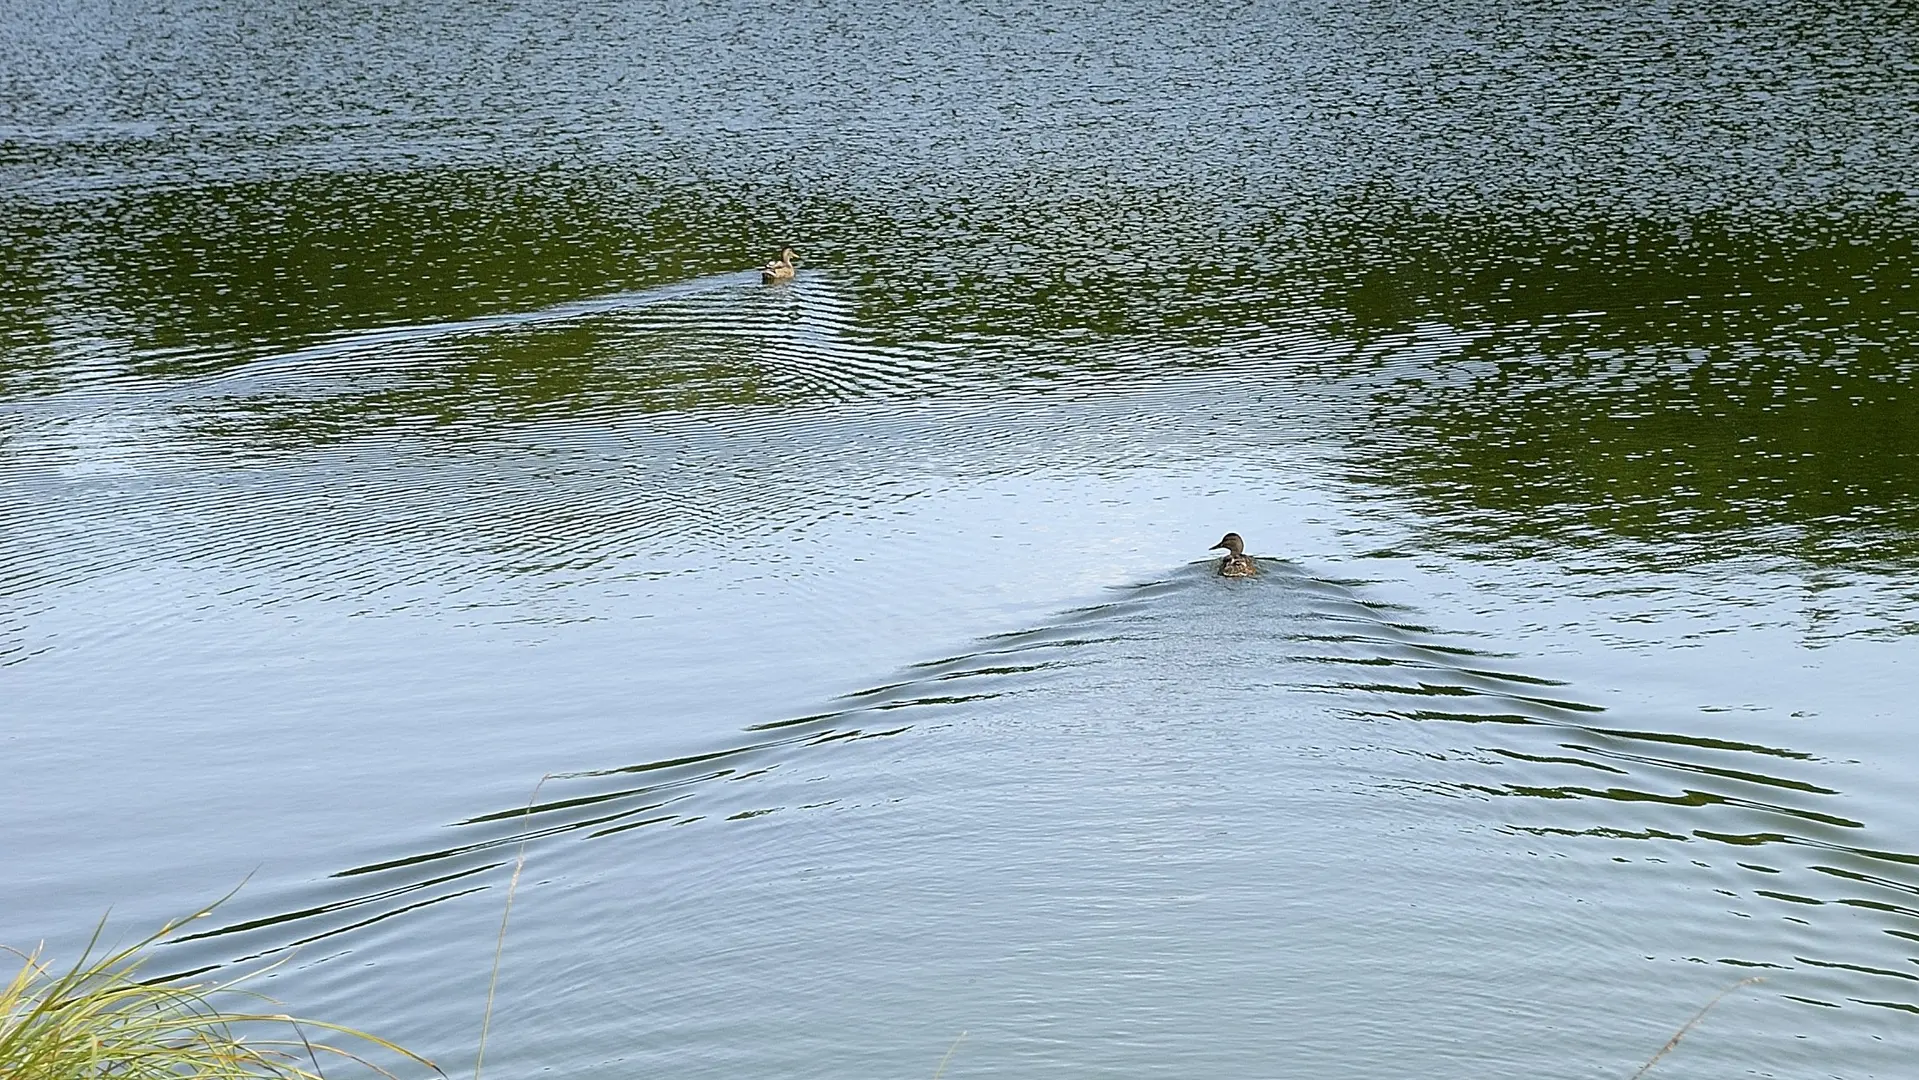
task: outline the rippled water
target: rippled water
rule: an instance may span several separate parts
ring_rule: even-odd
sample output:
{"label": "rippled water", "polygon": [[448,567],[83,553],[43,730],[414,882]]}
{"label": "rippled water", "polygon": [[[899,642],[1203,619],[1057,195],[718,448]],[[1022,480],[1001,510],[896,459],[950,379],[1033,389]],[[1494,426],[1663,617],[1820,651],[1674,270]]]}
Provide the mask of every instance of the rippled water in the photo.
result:
{"label": "rippled water", "polygon": [[[1919,818],[1910,704],[1919,622],[1919,37],[1900,6],[1774,2],[1729,9],[1453,2],[1434,7],[786,3],[269,6],[24,3],[0,18],[0,802],[0,942],[75,949],[104,911],[128,934],[247,884],[165,959],[178,970],[286,959],[265,984],[295,1010],[374,1028],[458,1070],[471,1067],[508,880],[523,850],[485,1072],[890,1076],[946,1074],[1628,1076],[1712,995],[1746,977],[1654,1075],[1907,1076],[1919,1026]],[[1228,527],[1246,534],[1263,576],[1216,579],[1204,547]],[[768,289],[748,269],[788,242],[806,258],[796,282]]]}

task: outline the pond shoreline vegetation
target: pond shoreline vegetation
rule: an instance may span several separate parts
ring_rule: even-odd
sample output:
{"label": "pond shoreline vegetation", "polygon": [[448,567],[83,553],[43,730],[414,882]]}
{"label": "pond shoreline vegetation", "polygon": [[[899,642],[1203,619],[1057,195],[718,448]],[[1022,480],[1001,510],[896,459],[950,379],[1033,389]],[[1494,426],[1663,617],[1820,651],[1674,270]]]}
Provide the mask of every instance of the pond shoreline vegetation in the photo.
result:
{"label": "pond shoreline vegetation", "polygon": [[192,982],[193,975],[145,978],[141,974],[155,947],[218,906],[217,901],[128,946],[102,952],[103,919],[76,961],[61,972],[37,948],[30,952],[4,948],[22,960],[19,971],[0,988],[0,1076],[12,1080],[89,1080],[108,1077],[130,1080],[321,1080],[323,1057],[352,1061],[392,1080],[394,1074],[365,1054],[382,1050],[444,1075],[430,1060],[372,1034],[328,1022],[295,1017],[274,1009],[277,1001],[242,986],[277,964],[223,980]]}

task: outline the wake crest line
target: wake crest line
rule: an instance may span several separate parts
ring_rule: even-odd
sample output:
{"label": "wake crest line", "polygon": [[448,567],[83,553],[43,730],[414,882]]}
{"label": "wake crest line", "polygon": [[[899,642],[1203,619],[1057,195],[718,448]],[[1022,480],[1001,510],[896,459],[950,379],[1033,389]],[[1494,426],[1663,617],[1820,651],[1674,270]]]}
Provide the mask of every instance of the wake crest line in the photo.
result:
{"label": "wake crest line", "polygon": [[[245,955],[211,960],[179,976],[257,960],[491,888],[488,876],[515,861],[512,849],[570,839],[594,840],[653,826],[682,825],[712,818],[743,821],[772,811],[724,801],[718,781],[748,780],[820,748],[900,735],[938,716],[1028,689],[1080,649],[1115,637],[1114,619],[1148,605],[1154,595],[1192,583],[1176,580],[1129,587],[1122,599],[1069,611],[1047,626],[984,638],[974,650],[910,667],[904,679],[843,694],[837,708],[745,726],[742,741],[713,750],[607,768],[549,774],[534,801],[453,821],[444,826],[467,834],[462,841],[348,867],[319,880],[314,887],[334,895],[233,921],[173,940],[172,945],[227,946],[257,940]],[[354,884],[352,895],[337,895],[341,882]]]}

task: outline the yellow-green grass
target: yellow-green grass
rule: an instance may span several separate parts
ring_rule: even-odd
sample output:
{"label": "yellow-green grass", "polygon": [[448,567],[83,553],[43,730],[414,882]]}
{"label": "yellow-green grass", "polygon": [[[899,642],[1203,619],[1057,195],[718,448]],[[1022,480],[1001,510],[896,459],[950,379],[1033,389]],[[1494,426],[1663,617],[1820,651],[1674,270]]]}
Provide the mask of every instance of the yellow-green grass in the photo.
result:
{"label": "yellow-green grass", "polygon": [[0,988],[0,1080],[320,1080],[323,1062],[352,1063],[389,1077],[393,1074],[367,1054],[412,1062],[438,1072],[431,1062],[378,1037],[335,1024],[295,1018],[276,1010],[274,1000],[240,986],[261,971],[222,980],[187,981],[193,977],[146,979],[140,974],[154,947],[191,920],[208,914],[210,906],[130,946],[103,952],[100,928],[72,966],[57,970],[36,948],[31,954],[5,949],[21,960],[19,972]]}

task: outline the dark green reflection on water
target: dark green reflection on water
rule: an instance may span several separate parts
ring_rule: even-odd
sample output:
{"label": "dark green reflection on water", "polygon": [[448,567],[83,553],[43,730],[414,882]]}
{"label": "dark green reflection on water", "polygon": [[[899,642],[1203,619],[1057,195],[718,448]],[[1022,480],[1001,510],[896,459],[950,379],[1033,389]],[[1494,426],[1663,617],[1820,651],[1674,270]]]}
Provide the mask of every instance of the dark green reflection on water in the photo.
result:
{"label": "dark green reflection on water", "polygon": [[[631,174],[557,167],[539,170],[472,167],[300,174],[281,178],[121,192],[108,199],[21,207],[18,222],[0,233],[26,288],[14,311],[65,310],[111,327],[134,347],[146,374],[189,374],[270,350],[293,348],[352,329],[460,319],[482,314],[532,309],[567,300],[738,268],[752,249],[739,216],[706,197],[693,209],[689,197]],[[65,237],[58,254],[26,247],[31,236],[50,231]]]}
{"label": "dark green reflection on water", "polygon": [[[1532,548],[1629,538],[1683,560],[1754,545],[1824,564],[1877,565],[1919,559],[1919,307],[1911,201],[1893,190],[1858,204],[1657,217],[1599,203],[1552,216],[1518,207],[1435,210],[1362,184],[1231,226],[1244,209],[1207,204],[1208,191],[1114,181],[1101,188],[1037,187],[1026,196],[957,183],[922,205],[812,195],[769,225],[769,191],[671,186],[621,166],[471,168],[344,172],[119,193],[110,198],[24,207],[0,233],[9,272],[0,387],[45,386],[55,325],[128,343],[128,368],[151,378],[206,375],[366,329],[418,327],[696,281],[751,266],[773,236],[797,232],[838,303],[820,341],[776,341],[772,358],[814,349],[802,370],[776,370],[738,340],[742,330],[776,337],[820,305],[800,296],[782,311],[749,308],[750,290],[719,306],[734,325],[654,323],[637,335],[615,318],[463,337],[421,357],[367,352],[382,380],[332,379],[325,397],[266,391],[187,421],[205,438],[286,446],[423,420],[465,426],[575,414],[781,405],[855,396],[925,397],[1055,383],[1084,387],[1179,369],[1260,371],[1265,335],[1296,331],[1367,347],[1421,325],[1449,328],[1453,345],[1444,357],[1378,347],[1367,361],[1335,359],[1283,379],[1357,382],[1372,395],[1374,421],[1352,428],[1353,475],[1421,499],[1443,528],[1476,541]],[[1287,392],[1263,373],[1220,391],[1254,414]]]}
{"label": "dark green reflection on water", "polygon": [[[28,374],[51,358],[45,348],[55,336],[49,321],[53,268],[42,231],[29,222],[14,219],[4,201],[0,201],[0,403],[34,385]],[[52,388],[43,381],[40,389]],[[37,361],[29,358],[36,355],[42,358]]]}
{"label": "dark green reflection on water", "polygon": [[1806,213],[1760,223],[1721,220],[1593,226],[1519,220],[1409,223],[1399,235],[1398,259],[1349,290],[1350,309],[1381,329],[1426,317],[1480,330],[1455,359],[1400,371],[1376,396],[1392,434],[1362,441],[1380,467],[1361,465],[1362,476],[1414,490],[1458,528],[1483,540],[1559,544],[1623,537],[1672,547],[1690,559],[1702,548],[1765,537],[1765,543],[1816,562],[1911,561],[1919,551],[1919,295],[1914,283],[1915,232],[1904,217]]}
{"label": "dark green reflection on water", "polygon": [[497,424],[596,411],[646,412],[776,404],[793,396],[752,365],[725,362],[687,342],[636,337],[600,319],[490,333],[484,343],[453,336],[418,348],[373,350],[372,359],[392,365],[346,390],[333,389],[340,376],[323,371],[289,392],[269,387],[258,394],[233,394],[219,409],[191,412],[188,426],[200,436],[251,448],[296,448],[353,439],[374,430],[431,426],[463,437]]}

